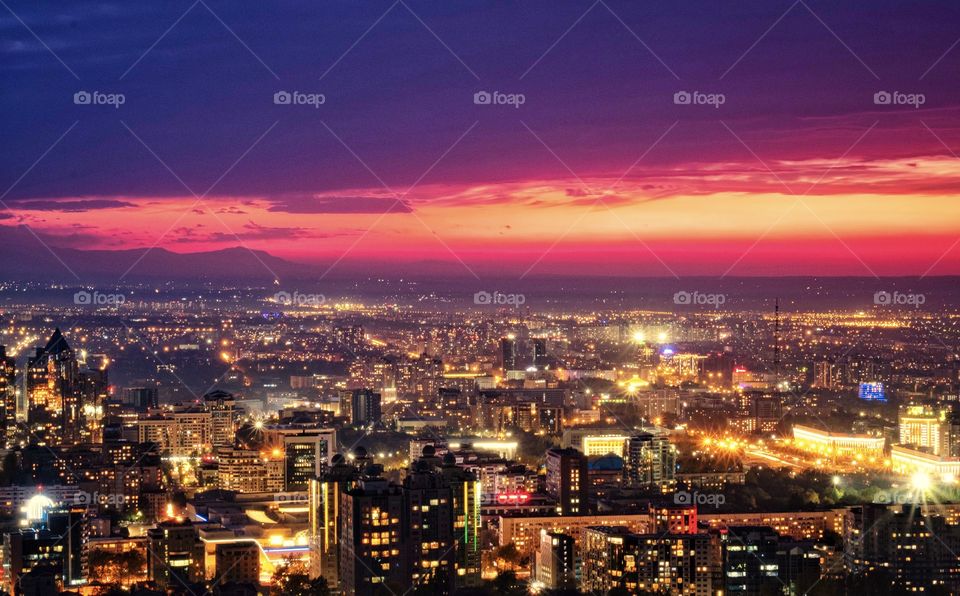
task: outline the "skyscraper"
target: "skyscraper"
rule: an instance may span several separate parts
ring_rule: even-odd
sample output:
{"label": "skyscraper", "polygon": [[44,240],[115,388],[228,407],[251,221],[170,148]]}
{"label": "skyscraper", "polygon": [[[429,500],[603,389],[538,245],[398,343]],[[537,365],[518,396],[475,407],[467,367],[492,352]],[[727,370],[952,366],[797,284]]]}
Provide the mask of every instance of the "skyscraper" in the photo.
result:
{"label": "skyscraper", "polygon": [[381,477],[382,467],[370,464],[356,486],[341,493],[340,554],[339,558],[340,586],[344,596],[377,593],[401,593],[409,587],[409,577],[407,573],[407,547],[402,543],[403,523],[406,514],[402,489]]}
{"label": "skyscraper", "polygon": [[28,360],[24,381],[28,404],[28,422],[31,434],[38,443],[49,445],[71,445],[79,442],[79,424],[81,413],[79,390],[79,365],[74,353],[57,327],[44,348],[37,348],[35,355]]}
{"label": "skyscraper", "polygon": [[351,423],[355,425],[360,425],[364,426],[379,423],[382,417],[381,410],[381,394],[372,391],[368,389],[360,389],[353,392],[351,398]]}
{"label": "skyscraper", "polygon": [[557,501],[557,514],[562,515],[580,515],[588,513],[588,457],[574,448],[551,448],[546,455],[546,492]]}
{"label": "skyscraper", "polygon": [[501,339],[500,346],[502,370],[505,375],[508,370],[515,370],[517,366],[516,339],[511,335]]}
{"label": "skyscraper", "polygon": [[655,432],[641,432],[633,436],[627,441],[624,471],[626,483],[631,486],[658,487],[664,487],[669,485],[675,480],[676,460],[676,453],[675,448],[669,441],[668,436]]}
{"label": "skyscraper", "polygon": [[17,423],[16,416],[17,412],[16,397],[16,375],[15,358],[6,356],[6,346],[0,346],[0,424],[2,424],[2,432],[0,438],[8,447],[13,445],[17,435]]}
{"label": "skyscraper", "polygon": [[451,487],[440,473],[432,468],[430,462],[421,459],[413,464],[413,470],[404,478],[403,489],[406,511],[409,516],[405,541],[408,546],[408,562],[411,584],[415,586],[429,586],[431,592],[438,594],[450,594],[453,589],[454,570],[453,499]]}
{"label": "skyscraper", "polygon": [[564,533],[541,530],[539,546],[535,554],[535,580],[548,590],[570,590],[577,588],[575,548],[575,541],[573,537]]}

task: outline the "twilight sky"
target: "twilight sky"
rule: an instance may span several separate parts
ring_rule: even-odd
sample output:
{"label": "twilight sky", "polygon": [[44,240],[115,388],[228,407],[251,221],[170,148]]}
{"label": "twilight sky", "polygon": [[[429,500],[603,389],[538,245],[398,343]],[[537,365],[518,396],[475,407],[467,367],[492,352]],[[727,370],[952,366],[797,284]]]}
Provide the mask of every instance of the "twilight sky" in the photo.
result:
{"label": "twilight sky", "polygon": [[[395,263],[400,274],[443,263],[470,276],[494,271],[525,276],[564,273],[639,275],[960,275],[960,85],[960,6],[955,2],[776,0],[649,2],[624,1],[230,1],[112,2],[3,0],[0,4],[0,107],[5,115],[0,121],[0,237],[26,225],[49,247],[109,250],[157,246],[182,253],[242,246],[320,267],[362,271],[365,263]],[[274,104],[277,91],[324,95],[320,106]],[[477,91],[524,95],[522,105],[477,105]],[[77,92],[123,95],[120,106],[75,104]],[[674,103],[676,93],[722,94],[722,105]]]}

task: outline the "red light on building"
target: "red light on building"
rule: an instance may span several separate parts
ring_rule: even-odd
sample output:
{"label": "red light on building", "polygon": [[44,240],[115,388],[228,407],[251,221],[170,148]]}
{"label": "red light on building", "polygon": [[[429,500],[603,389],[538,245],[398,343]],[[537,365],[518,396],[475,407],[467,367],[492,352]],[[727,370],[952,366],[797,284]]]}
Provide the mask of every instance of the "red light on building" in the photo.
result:
{"label": "red light on building", "polygon": [[504,505],[509,504],[513,505],[526,503],[529,501],[530,497],[529,493],[523,492],[516,492],[514,493],[506,492],[497,494],[497,502]]}

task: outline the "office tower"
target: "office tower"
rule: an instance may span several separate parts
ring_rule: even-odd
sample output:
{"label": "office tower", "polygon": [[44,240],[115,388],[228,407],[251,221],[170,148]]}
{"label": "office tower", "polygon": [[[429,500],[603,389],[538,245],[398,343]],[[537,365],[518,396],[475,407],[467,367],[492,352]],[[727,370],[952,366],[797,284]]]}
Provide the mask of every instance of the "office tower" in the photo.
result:
{"label": "office tower", "polygon": [[710,563],[716,559],[712,552],[715,546],[709,534],[633,534],[624,526],[592,527],[583,530],[583,575],[581,589],[606,593],[612,590],[624,590],[630,593],[662,593],[704,596],[712,593],[713,576]]}
{"label": "office tower", "polygon": [[517,363],[516,340],[514,336],[511,335],[501,339],[500,344],[501,367],[504,375],[508,371],[517,369]]}
{"label": "office tower", "polygon": [[[341,591],[346,596],[374,593],[388,590],[400,594],[408,589],[410,580],[406,563],[408,555],[407,545],[402,542],[406,514],[402,489],[381,477],[382,469],[378,466],[370,464],[356,485],[342,493],[339,569]],[[376,590],[383,587],[387,590]]]}
{"label": "office tower", "polygon": [[360,476],[360,470],[348,462],[341,454],[335,454],[331,460],[331,465],[321,476],[310,479],[308,486],[308,523],[310,554],[310,577],[315,577],[323,576],[331,587],[339,584],[339,562],[341,503],[341,493],[354,487]]}
{"label": "office tower", "polygon": [[260,554],[258,545],[254,542],[218,543],[215,548],[215,582],[219,585],[230,583],[247,583],[259,586],[260,572]]}
{"label": "office tower", "polygon": [[298,428],[282,429],[282,447],[284,455],[285,467],[284,481],[286,490],[290,491],[299,490],[306,490],[309,481],[323,474],[328,466],[336,448],[336,431],[332,429]]}
{"label": "office tower", "polygon": [[149,409],[159,407],[158,386],[141,385],[143,386],[128,387],[122,388],[120,402],[131,406],[140,412],[145,412]]}
{"label": "office tower", "polygon": [[83,526],[82,521],[85,507],[46,509],[32,527],[19,529],[3,534],[3,585],[6,592],[12,594],[21,594],[30,590],[25,589],[25,577],[33,572],[33,581],[51,581],[65,589],[83,583]]}
{"label": "office tower", "polygon": [[367,389],[354,390],[351,396],[351,424],[359,426],[365,426],[380,423],[382,417],[381,408],[381,394]]}
{"label": "office tower", "polygon": [[220,390],[214,390],[204,395],[204,405],[211,413],[211,442],[214,447],[233,445],[235,438],[235,398],[231,393]]}
{"label": "office tower", "polygon": [[547,353],[546,346],[546,338],[535,338],[531,340],[531,353],[533,366],[538,367],[542,367],[546,362],[546,357]]}
{"label": "office tower", "polygon": [[429,461],[421,459],[415,462],[412,470],[403,481],[403,494],[408,518],[404,540],[409,557],[407,561],[411,585],[429,587],[432,593],[450,594],[453,588],[455,551],[453,529],[453,499],[451,487],[440,473],[434,470]]}
{"label": "office tower", "polygon": [[935,455],[947,455],[950,450],[950,433],[949,408],[920,405],[910,405],[901,409],[899,416],[899,443],[924,449]]}
{"label": "office tower", "polygon": [[149,442],[157,444],[161,452],[167,455],[184,457],[193,456],[206,452],[211,447],[212,425],[212,413],[205,408],[189,404],[176,406],[172,411],[143,416],[138,419],[138,441],[142,443]]}
{"label": "office tower", "polygon": [[540,534],[540,543],[535,555],[535,581],[542,585],[545,590],[575,590],[578,584],[576,574],[575,541],[572,536],[558,532],[551,532],[544,529]]}
{"label": "office tower", "polygon": [[628,485],[638,487],[656,487],[665,488],[671,486],[675,479],[676,463],[676,451],[666,435],[654,430],[653,432],[640,432],[629,438],[627,442],[624,466],[625,481]]}
{"label": "office tower", "polygon": [[2,424],[2,432],[0,439],[7,447],[13,446],[19,433],[17,427],[16,374],[16,367],[15,358],[6,356],[6,346],[0,346],[0,424]]}
{"label": "office tower", "polygon": [[574,448],[551,448],[546,455],[546,491],[557,503],[557,514],[562,515],[582,515],[588,513],[588,457]]}
{"label": "office tower", "polygon": [[79,421],[81,416],[78,387],[79,379],[79,362],[58,327],[43,348],[37,348],[35,355],[28,359],[24,380],[28,404],[28,423],[33,440],[42,445],[71,445],[79,442]]}
{"label": "office tower", "polygon": [[147,534],[148,562],[148,578],[162,588],[173,587],[204,580],[204,548],[197,531],[192,522],[188,520],[167,520],[148,530]]}
{"label": "office tower", "polygon": [[454,567],[456,576],[454,582],[456,589],[481,586],[481,556],[480,533],[482,528],[481,517],[481,483],[474,473],[456,465],[456,458],[451,452],[444,455],[441,473],[452,491],[453,505],[453,528],[456,544]]}

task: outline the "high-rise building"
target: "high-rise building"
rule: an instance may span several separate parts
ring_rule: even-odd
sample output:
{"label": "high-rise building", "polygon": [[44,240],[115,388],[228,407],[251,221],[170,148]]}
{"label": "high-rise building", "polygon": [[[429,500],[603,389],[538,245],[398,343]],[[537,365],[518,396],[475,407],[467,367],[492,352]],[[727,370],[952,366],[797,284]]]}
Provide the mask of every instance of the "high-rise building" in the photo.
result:
{"label": "high-rise building", "polygon": [[429,461],[422,459],[415,462],[412,470],[404,479],[403,492],[408,518],[404,540],[409,558],[407,562],[412,586],[428,586],[432,593],[449,594],[453,591],[455,548],[452,490],[442,474],[435,470]]}
{"label": "high-rise building", "polygon": [[578,587],[575,551],[575,540],[572,536],[559,532],[552,532],[545,530],[541,530],[539,547],[536,552],[534,575],[535,581],[547,590],[572,590]]}
{"label": "high-rise building", "polygon": [[5,346],[0,346],[0,426],[0,440],[8,447],[13,446],[18,435],[17,418],[16,387],[16,365],[15,358],[7,356]]}
{"label": "high-rise building", "polygon": [[920,405],[910,405],[903,408],[899,414],[899,444],[918,447],[935,455],[949,455],[950,435],[949,408]]}
{"label": "high-rise building", "polygon": [[474,473],[457,465],[455,456],[449,452],[444,455],[441,472],[451,489],[453,502],[453,529],[456,542],[455,560],[454,564],[456,576],[454,581],[456,589],[477,587],[482,584],[481,575],[481,552],[480,535],[482,527],[481,516],[481,483]]}
{"label": "high-rise building", "polygon": [[542,367],[546,362],[547,351],[546,348],[546,338],[533,338],[531,341],[531,353],[533,366],[538,367]]}
{"label": "high-rise building", "polygon": [[557,514],[562,515],[581,515],[587,513],[589,507],[588,492],[588,457],[574,448],[551,448],[546,455],[546,491],[557,503]]}
{"label": "high-rise building", "polygon": [[308,524],[311,566],[310,571],[311,577],[324,577],[331,587],[339,584],[339,569],[341,502],[343,492],[353,488],[360,477],[360,471],[356,466],[351,465],[341,454],[333,455],[330,467],[320,476],[310,480],[308,484]]}
{"label": "high-rise building", "polygon": [[787,589],[796,594],[807,594],[815,583],[819,583],[821,573],[820,552],[815,549],[813,542],[803,542],[781,537],[773,528],[758,526],[731,526],[720,534],[724,584],[725,593],[757,596],[773,593],[782,593]]}
{"label": "high-rise building", "polygon": [[108,360],[104,357],[96,358],[95,366],[83,367],[58,327],[43,348],[37,348],[35,355],[28,360],[23,380],[27,411],[26,415],[32,441],[46,445],[74,446],[83,443],[97,443],[102,441],[103,404],[108,393],[107,366]]}
{"label": "high-rise building", "polygon": [[203,580],[205,575],[204,566],[204,548],[195,526],[189,520],[167,520],[148,530],[147,536],[148,560],[148,578],[163,589],[169,586],[187,585]]}
{"label": "high-rise building", "polygon": [[336,431],[332,429],[306,428],[292,428],[284,430],[281,434],[285,465],[284,481],[286,491],[306,490],[309,480],[322,475],[329,465],[336,448]]}
{"label": "high-rise building", "polygon": [[354,390],[351,396],[351,423],[355,425],[363,426],[380,423],[382,417],[381,406],[381,394],[367,389]]}
{"label": "high-rise building", "polygon": [[204,395],[204,405],[211,413],[211,442],[214,447],[233,445],[235,437],[235,399],[232,393],[220,390],[214,390]]}
{"label": "high-rise building", "polygon": [[627,442],[624,466],[625,482],[632,486],[659,487],[664,488],[669,486],[675,481],[676,463],[676,450],[665,434],[655,431],[638,433],[629,438]]}
{"label": "high-rise building", "polygon": [[500,344],[500,353],[502,370],[504,374],[508,371],[517,369],[517,360],[516,339],[512,336],[508,336],[501,339]]}
{"label": "high-rise building", "polygon": [[713,593],[713,575],[710,562],[717,559],[712,551],[717,547],[709,534],[633,534],[624,526],[603,527],[595,526],[584,529],[583,539],[583,570],[582,589],[606,593],[612,590],[624,590],[629,593],[664,593],[684,595],[707,596]]}
{"label": "high-rise building", "polygon": [[407,571],[408,545],[403,544],[404,522],[406,514],[402,488],[382,478],[380,467],[370,464],[356,485],[341,494],[340,554],[339,558],[340,588],[345,596],[379,592],[378,588],[400,593],[408,589],[410,579]]}

